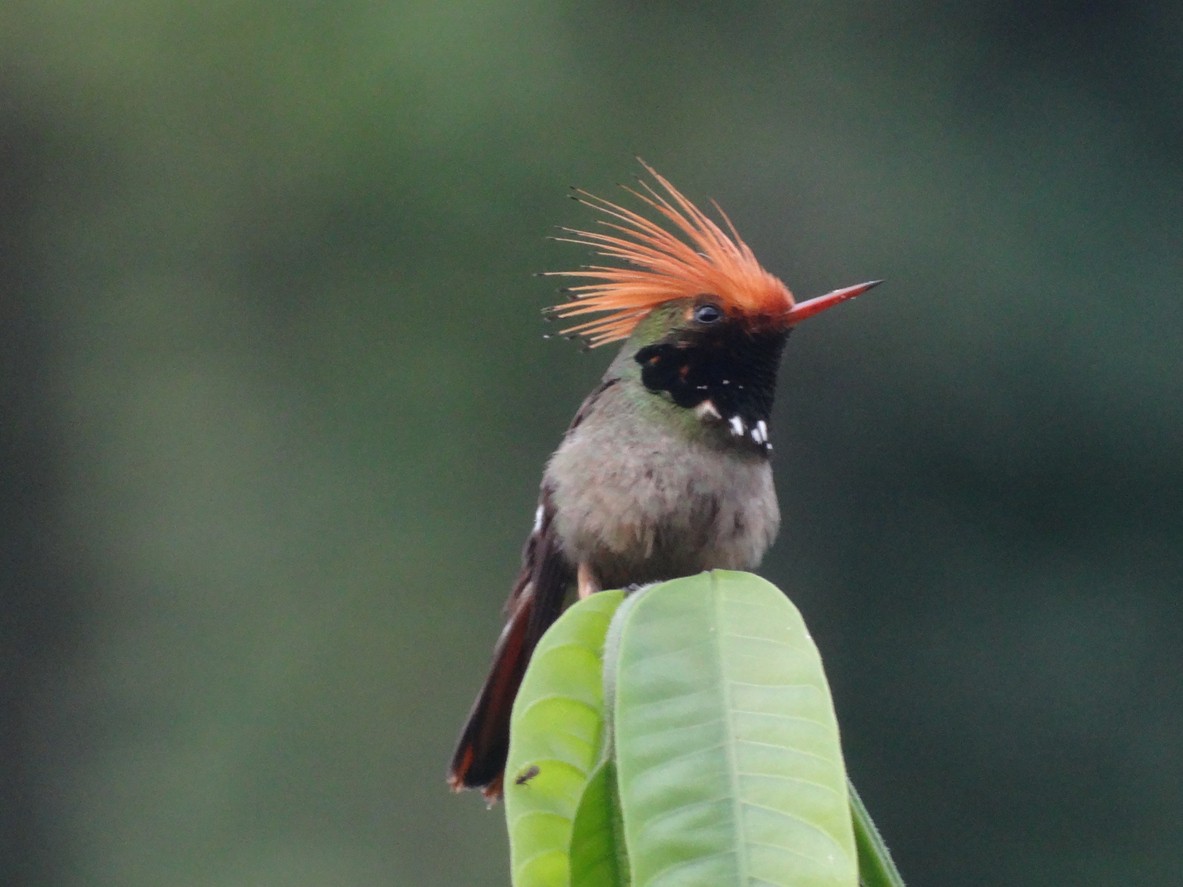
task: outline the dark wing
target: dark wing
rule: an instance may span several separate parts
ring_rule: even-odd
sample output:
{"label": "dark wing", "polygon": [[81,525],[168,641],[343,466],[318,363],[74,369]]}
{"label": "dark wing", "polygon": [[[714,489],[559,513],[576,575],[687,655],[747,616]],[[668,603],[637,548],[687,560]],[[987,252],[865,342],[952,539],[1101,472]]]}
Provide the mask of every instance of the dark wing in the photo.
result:
{"label": "dark wing", "polygon": [[[523,550],[522,568],[505,606],[506,624],[495,646],[491,670],[473,706],[454,753],[447,780],[453,789],[480,788],[490,801],[500,798],[509,740],[509,723],[513,702],[534,649],[544,633],[562,612],[564,602],[575,580],[576,566],[566,560],[554,527],[555,511],[551,489],[544,485],[541,491],[537,520]],[[613,379],[602,383],[584,401],[571,424],[568,434],[582,422],[601,394],[618,381]]]}

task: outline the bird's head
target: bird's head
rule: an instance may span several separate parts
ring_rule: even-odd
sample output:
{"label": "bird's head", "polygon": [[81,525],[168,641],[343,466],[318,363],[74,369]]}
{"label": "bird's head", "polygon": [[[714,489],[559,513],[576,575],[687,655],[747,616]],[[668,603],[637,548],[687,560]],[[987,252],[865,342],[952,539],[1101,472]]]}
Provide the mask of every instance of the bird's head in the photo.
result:
{"label": "bird's head", "polygon": [[643,204],[637,212],[577,189],[575,198],[601,214],[598,231],[568,229],[557,239],[587,246],[616,264],[598,264],[550,275],[585,281],[565,289],[571,299],[547,310],[552,317],[566,318],[599,315],[563,330],[563,334],[585,340],[591,348],[626,339],[621,359],[638,363],[645,388],[759,448],[770,449],[767,429],[781,353],[790,330],[798,323],[875,286],[879,280],[844,288],[798,303],[786,285],[762,267],[724,212],[716,205],[722,227],[681,194],[669,181],[642,162],[652,179],[624,189]]}

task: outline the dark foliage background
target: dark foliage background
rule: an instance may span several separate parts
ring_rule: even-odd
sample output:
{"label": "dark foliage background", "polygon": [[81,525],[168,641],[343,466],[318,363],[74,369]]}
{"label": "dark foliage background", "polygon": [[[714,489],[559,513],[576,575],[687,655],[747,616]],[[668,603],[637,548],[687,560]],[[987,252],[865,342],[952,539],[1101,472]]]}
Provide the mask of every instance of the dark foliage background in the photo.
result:
{"label": "dark foliage background", "polygon": [[501,814],[444,792],[444,762],[494,640],[545,457],[609,357],[541,339],[550,286],[530,273],[580,263],[580,250],[543,239],[553,226],[589,220],[564,194],[571,182],[610,196],[643,155],[696,200],[718,199],[767,265],[804,296],[876,276],[889,284],[797,332],[787,355],[774,431],[786,530],[763,571],[801,605],[829,666],[853,774],[914,886],[1172,883],[1183,863],[1183,619],[1183,485],[1180,335],[1183,330],[1183,17],[1177,4],[926,4],[338,3],[15,2],[0,8],[0,583],[1,883],[19,885],[506,884]]}

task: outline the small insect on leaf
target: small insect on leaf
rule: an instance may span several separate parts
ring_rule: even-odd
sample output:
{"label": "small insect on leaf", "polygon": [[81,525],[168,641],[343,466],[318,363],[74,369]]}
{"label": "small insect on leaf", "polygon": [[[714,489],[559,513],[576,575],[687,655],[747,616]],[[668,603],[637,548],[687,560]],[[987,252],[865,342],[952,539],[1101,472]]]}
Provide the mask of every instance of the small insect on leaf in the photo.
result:
{"label": "small insect on leaf", "polygon": [[520,772],[514,780],[514,785],[525,785],[534,778],[540,774],[540,767],[536,765],[531,765]]}

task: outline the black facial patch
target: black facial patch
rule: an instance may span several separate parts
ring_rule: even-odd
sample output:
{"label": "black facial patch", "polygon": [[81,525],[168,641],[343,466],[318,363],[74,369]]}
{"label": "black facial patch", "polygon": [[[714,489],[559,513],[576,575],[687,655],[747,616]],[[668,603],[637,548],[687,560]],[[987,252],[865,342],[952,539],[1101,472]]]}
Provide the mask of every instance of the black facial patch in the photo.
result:
{"label": "black facial patch", "polygon": [[[734,323],[725,323],[707,330],[677,331],[665,340],[640,349],[634,357],[642,368],[642,382],[650,391],[667,392],[676,404],[692,410],[709,399],[723,422],[730,424],[736,436],[744,436],[762,422],[765,433],[774,398],[778,368],[787,336],[787,331],[753,333]],[[753,439],[758,444],[767,443],[758,436]]]}

